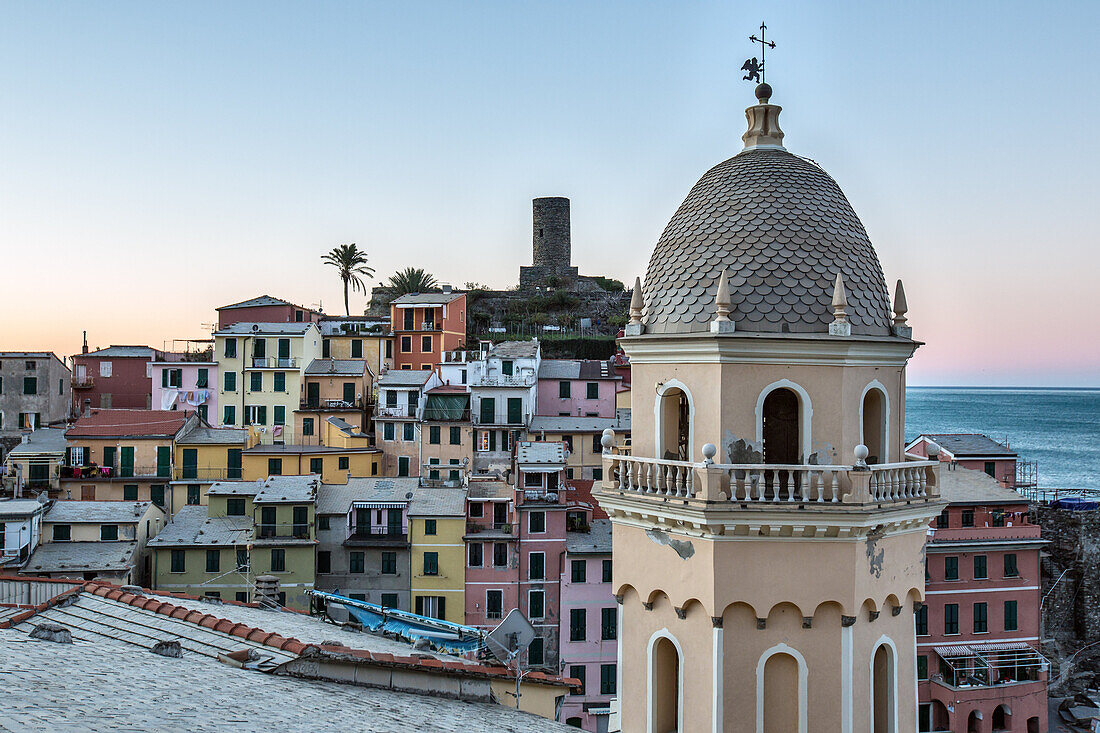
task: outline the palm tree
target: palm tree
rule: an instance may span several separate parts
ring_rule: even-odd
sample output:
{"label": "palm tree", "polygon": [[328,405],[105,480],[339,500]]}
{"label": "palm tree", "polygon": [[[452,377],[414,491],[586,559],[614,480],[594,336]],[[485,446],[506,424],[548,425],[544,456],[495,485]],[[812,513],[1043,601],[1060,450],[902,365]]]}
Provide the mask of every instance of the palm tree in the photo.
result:
{"label": "palm tree", "polygon": [[409,293],[421,293],[428,292],[436,288],[438,284],[434,277],[421,268],[408,267],[389,277],[389,286],[395,290],[395,297]]}
{"label": "palm tree", "polygon": [[375,270],[367,265],[367,256],[365,252],[358,249],[355,243],[336,246],[329,252],[322,256],[323,262],[337,268],[343,284],[346,315],[350,316],[349,297],[349,283],[354,291],[366,293],[366,287],[362,277],[370,278],[374,276]]}

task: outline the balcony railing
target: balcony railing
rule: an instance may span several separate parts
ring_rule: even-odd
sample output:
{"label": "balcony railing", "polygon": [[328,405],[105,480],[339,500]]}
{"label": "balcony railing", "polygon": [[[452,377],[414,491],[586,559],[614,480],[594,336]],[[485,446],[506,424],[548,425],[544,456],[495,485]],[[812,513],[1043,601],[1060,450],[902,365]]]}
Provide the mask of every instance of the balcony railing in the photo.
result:
{"label": "balcony railing", "polygon": [[338,399],[320,399],[312,400],[303,398],[300,402],[300,410],[337,410],[356,409],[360,410],[365,409],[365,403],[363,399],[356,399],[349,401]]}
{"label": "balcony railing", "polygon": [[385,406],[379,405],[374,412],[377,417],[416,417],[417,407],[411,405]]}
{"label": "balcony railing", "polygon": [[60,477],[64,479],[107,479],[130,478],[156,478],[171,479],[172,473],[170,466],[108,466],[94,465],[74,466],[62,464],[60,468]]}
{"label": "balcony railing", "polygon": [[242,468],[238,467],[231,468],[225,467],[197,467],[185,466],[181,468],[177,467],[173,472],[173,480],[196,480],[200,481],[231,480],[240,480],[242,476]]}
{"label": "balcony railing", "polygon": [[[470,413],[473,425],[510,426],[520,428],[531,423],[531,415],[527,413],[517,416],[500,415],[496,414],[490,415],[483,415],[476,411]],[[509,419],[513,417],[517,419]]]}
{"label": "balcony railing", "polygon": [[471,387],[505,387],[528,388],[533,387],[537,381],[536,374],[502,375],[494,374],[490,375],[474,374],[470,380]]}
{"label": "balcony railing", "polygon": [[723,500],[740,504],[776,504],[900,503],[933,498],[938,495],[934,470],[937,461],[911,461],[902,463],[871,465],[724,464],[647,458],[612,452],[603,456],[611,469],[605,473],[604,489],[660,498]]}
{"label": "balcony railing", "polygon": [[518,524],[510,522],[496,522],[488,520],[467,520],[466,525],[466,534],[470,535],[484,533],[494,533],[514,536],[518,535]]}
{"label": "balcony railing", "polygon": [[94,378],[89,376],[83,377],[71,377],[71,389],[90,389],[94,387]]}
{"label": "balcony railing", "polygon": [[379,526],[363,527],[351,526],[344,543],[349,545],[358,544],[407,544],[409,540],[408,534],[400,527]]}
{"label": "balcony railing", "polygon": [[281,358],[277,357],[252,357],[251,362],[253,368],[293,369],[297,369],[299,365],[299,359],[294,357]]}
{"label": "balcony railing", "polygon": [[275,540],[282,539],[310,539],[310,525],[305,523],[281,524],[255,523],[255,535],[257,539]]}

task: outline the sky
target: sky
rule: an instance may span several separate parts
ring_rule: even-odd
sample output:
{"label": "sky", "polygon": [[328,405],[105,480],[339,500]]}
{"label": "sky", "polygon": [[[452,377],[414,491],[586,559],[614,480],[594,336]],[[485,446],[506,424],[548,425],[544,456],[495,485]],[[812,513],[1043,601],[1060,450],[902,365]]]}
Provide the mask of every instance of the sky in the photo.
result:
{"label": "sky", "polygon": [[[763,18],[778,45],[767,60],[789,150],[816,160],[838,181],[867,228],[889,282],[904,279],[914,337],[926,343],[910,363],[909,384],[1100,386],[1100,226],[1100,144],[1093,132],[1100,113],[1100,3],[946,2],[350,2],[37,3],[0,1],[0,270],[8,319],[0,331],[0,349],[78,353],[83,329],[92,347],[139,343],[159,347],[208,334],[215,307],[265,294],[342,313],[341,282],[319,257],[337,244],[354,242],[366,250],[380,280],[406,265],[426,268],[442,282],[509,287],[531,255],[530,198],[558,194],[572,199],[573,260],[583,274],[604,274],[630,283],[642,275],[661,231],[694,182],[711,166],[739,152],[753,85],[740,79],[743,60],[759,53],[748,40]],[[362,312],[368,299],[352,295],[352,312]]]}

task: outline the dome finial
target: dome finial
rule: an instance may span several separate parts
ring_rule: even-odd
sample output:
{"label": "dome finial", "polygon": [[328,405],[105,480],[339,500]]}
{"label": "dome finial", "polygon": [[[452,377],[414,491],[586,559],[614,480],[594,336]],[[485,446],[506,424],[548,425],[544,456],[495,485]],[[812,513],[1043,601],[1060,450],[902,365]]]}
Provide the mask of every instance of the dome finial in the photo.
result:
{"label": "dome finial", "polygon": [[729,318],[731,299],[727,272],[724,268],[721,273],[715,298],[715,315],[710,325],[711,333],[732,333],[735,329],[735,323]]}
{"label": "dome finial", "polygon": [[896,285],[893,308],[894,314],[892,329],[893,334],[905,338],[912,338],[912,328],[908,326],[906,317],[907,309],[907,302],[902,282],[899,278]]}
{"label": "dome finial", "polygon": [[762,83],[757,88],[757,96],[760,103],[746,109],[746,116],[748,123],[748,129],[742,137],[745,145],[745,150],[768,149],[785,150],[783,143],[784,134],[779,125],[779,117],[782,107],[768,103],[772,91],[770,85]]}
{"label": "dome finial", "polygon": [[644,299],[642,287],[642,283],[640,277],[636,277],[636,281],[633,290],[630,303],[630,317],[625,329],[625,335],[629,336],[634,335],[641,335],[645,329],[642,323],[642,313],[644,306]]}
{"label": "dome finial", "polygon": [[829,335],[844,336],[851,336],[851,325],[847,318],[846,310],[847,304],[846,293],[841,273],[838,272],[835,279],[832,301],[834,316],[834,320],[829,326]]}

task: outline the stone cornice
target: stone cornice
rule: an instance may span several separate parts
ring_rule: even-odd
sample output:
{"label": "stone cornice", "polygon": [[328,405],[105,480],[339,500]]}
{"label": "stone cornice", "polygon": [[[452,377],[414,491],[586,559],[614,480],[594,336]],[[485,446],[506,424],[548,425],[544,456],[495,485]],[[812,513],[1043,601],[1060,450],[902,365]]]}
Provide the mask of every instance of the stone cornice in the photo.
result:
{"label": "stone cornice", "polygon": [[620,339],[619,343],[632,362],[637,364],[686,363],[702,363],[780,365],[881,366],[903,367],[921,343],[897,338],[854,337],[846,338],[811,335],[801,337],[764,334],[742,334],[714,335],[696,334],[636,336]]}

